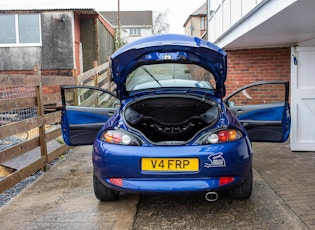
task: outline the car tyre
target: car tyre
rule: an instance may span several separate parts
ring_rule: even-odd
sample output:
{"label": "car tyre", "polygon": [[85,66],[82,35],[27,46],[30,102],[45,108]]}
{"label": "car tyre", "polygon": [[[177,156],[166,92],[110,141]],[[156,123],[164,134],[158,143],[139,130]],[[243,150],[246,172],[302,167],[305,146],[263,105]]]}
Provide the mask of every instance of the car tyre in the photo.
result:
{"label": "car tyre", "polygon": [[251,196],[253,187],[253,178],[252,169],[251,167],[243,183],[235,188],[230,190],[229,193],[230,197],[233,199],[247,199]]}
{"label": "car tyre", "polygon": [[93,180],[94,192],[97,199],[103,202],[104,201],[115,201],[117,200],[119,196],[119,192],[106,187],[94,174],[93,176]]}

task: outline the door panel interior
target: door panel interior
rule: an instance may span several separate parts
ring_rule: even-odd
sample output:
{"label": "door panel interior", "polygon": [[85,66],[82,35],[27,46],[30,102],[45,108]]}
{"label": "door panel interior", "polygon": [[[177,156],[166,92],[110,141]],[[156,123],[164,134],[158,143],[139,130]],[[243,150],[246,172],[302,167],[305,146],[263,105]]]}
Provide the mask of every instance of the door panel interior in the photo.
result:
{"label": "door panel interior", "polygon": [[108,119],[117,111],[119,103],[118,99],[111,93],[103,89],[86,86],[62,86],[61,91],[63,105],[62,112],[62,131],[63,137],[67,145],[73,146],[82,145],[88,145],[93,144],[99,131]]}
{"label": "door panel interior", "polygon": [[282,138],[282,124],[281,120],[283,115],[284,103],[278,103],[278,105],[274,104],[251,105],[247,106],[242,106],[242,108],[236,108],[239,106],[232,107],[231,109],[234,113],[238,114],[238,118],[240,122],[246,129],[251,140],[254,141],[280,142]]}
{"label": "door panel interior", "polygon": [[80,145],[88,145],[93,143],[99,131],[107,120],[112,116],[117,109],[115,108],[100,108],[78,107],[71,107],[65,107],[63,115],[63,119],[67,119],[63,123],[65,124],[67,121],[68,133],[68,140],[69,140],[67,144],[75,146]]}
{"label": "door panel interior", "polygon": [[287,82],[277,81],[269,81],[267,82],[260,82],[251,84],[241,88],[228,96],[225,100],[229,108],[238,118],[240,122],[247,131],[250,139],[255,142],[283,142],[288,138],[290,126],[290,110],[288,102],[288,93],[289,87]]}

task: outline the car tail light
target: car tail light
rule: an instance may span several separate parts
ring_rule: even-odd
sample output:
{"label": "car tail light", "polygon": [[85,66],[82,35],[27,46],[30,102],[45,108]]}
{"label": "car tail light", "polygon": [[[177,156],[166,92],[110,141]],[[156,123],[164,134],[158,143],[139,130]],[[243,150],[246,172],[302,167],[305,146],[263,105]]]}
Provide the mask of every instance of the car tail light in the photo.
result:
{"label": "car tail light", "polygon": [[201,137],[199,143],[203,145],[206,144],[212,144],[230,142],[239,139],[242,137],[242,133],[239,130],[235,129],[224,129],[222,130],[218,130],[214,132],[209,133]]}
{"label": "car tail light", "polygon": [[225,142],[229,140],[229,132],[225,131],[227,130],[223,130],[219,132],[218,135],[219,139],[221,142]]}
{"label": "car tail light", "polygon": [[119,130],[108,130],[104,132],[101,136],[101,139],[106,142],[109,143],[115,144],[126,145],[139,146],[140,144],[140,143],[137,138],[132,135],[132,134],[126,131],[121,130],[117,129]]}
{"label": "car tail light", "polygon": [[232,129],[228,131],[229,138],[231,141],[236,140],[239,136],[239,134],[236,130]]}
{"label": "car tail light", "polygon": [[234,181],[234,177],[220,177],[219,182],[219,186],[222,186],[230,183]]}
{"label": "car tail light", "polygon": [[109,182],[117,186],[122,187],[123,186],[123,182],[122,178],[111,178],[110,177]]}

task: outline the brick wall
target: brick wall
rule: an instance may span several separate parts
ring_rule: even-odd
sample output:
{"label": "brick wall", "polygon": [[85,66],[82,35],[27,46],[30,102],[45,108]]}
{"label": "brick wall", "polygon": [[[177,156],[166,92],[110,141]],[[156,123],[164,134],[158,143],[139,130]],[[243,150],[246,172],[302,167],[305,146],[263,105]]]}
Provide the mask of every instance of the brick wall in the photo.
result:
{"label": "brick wall", "polygon": [[227,78],[226,85],[227,95],[238,88],[247,84],[259,81],[275,80],[279,80],[290,81],[290,56],[291,52],[290,47],[284,47],[282,48],[272,48],[254,49],[232,50],[226,50],[228,54],[228,65]]}
{"label": "brick wall", "polygon": [[[72,77],[72,71],[74,70],[65,69],[59,70],[41,70],[41,75],[46,76],[67,76]],[[11,74],[16,75],[14,74],[21,75],[34,75],[34,71],[32,70],[13,70],[9,71],[0,71],[0,74]],[[58,86],[49,85],[51,86],[43,86],[43,93],[46,94],[55,94],[60,92],[60,88],[59,84]],[[18,89],[14,89],[20,91],[23,89],[19,88]]]}
{"label": "brick wall", "polygon": [[[51,70],[41,70],[41,74],[47,76],[72,76],[72,69],[55,69]],[[0,74],[16,74],[29,75],[33,75],[34,73],[34,71],[32,70],[7,70],[5,71],[0,71]]]}

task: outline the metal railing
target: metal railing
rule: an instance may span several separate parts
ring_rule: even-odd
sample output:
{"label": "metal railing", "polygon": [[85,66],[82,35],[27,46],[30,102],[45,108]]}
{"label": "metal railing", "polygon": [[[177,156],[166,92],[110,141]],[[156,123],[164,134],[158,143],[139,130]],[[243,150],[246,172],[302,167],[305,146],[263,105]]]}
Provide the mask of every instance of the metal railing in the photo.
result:
{"label": "metal railing", "polygon": [[254,12],[255,8],[264,4],[270,0],[222,0],[221,2],[214,12],[210,15],[208,23],[208,37],[209,41],[214,43],[230,30],[243,20],[246,17],[250,15]]}

